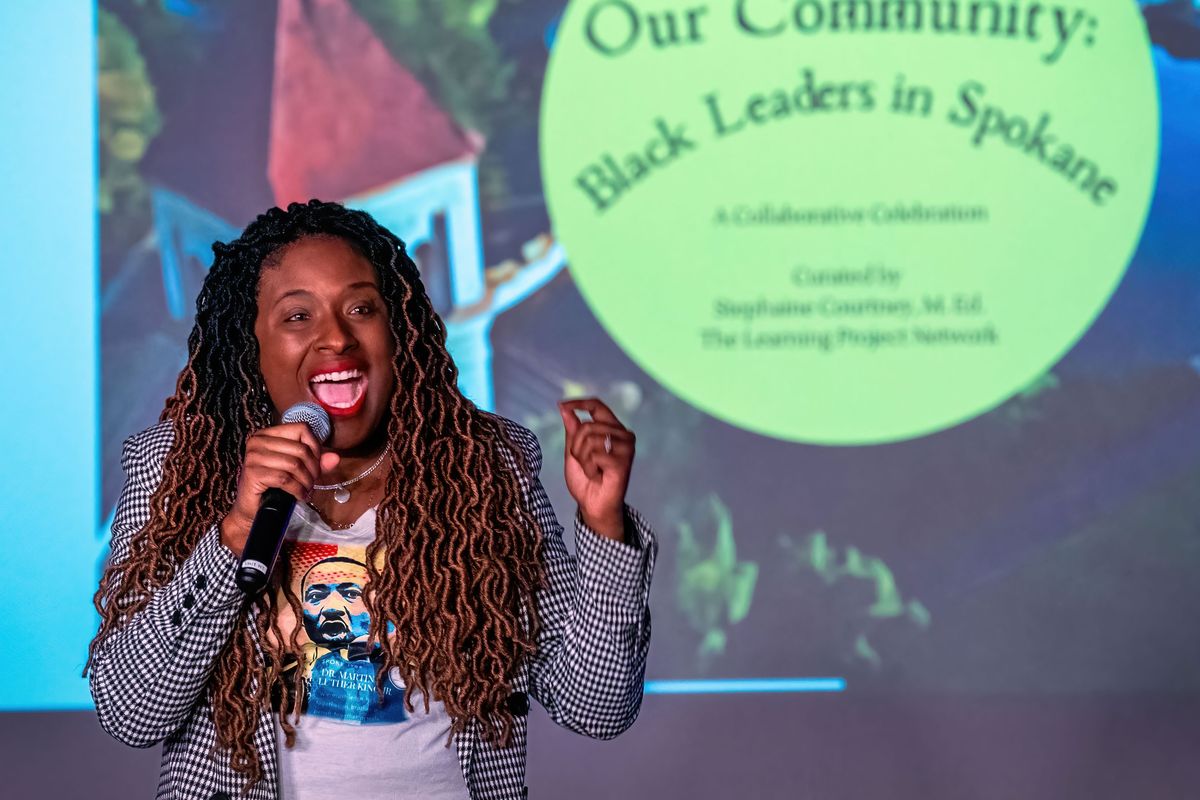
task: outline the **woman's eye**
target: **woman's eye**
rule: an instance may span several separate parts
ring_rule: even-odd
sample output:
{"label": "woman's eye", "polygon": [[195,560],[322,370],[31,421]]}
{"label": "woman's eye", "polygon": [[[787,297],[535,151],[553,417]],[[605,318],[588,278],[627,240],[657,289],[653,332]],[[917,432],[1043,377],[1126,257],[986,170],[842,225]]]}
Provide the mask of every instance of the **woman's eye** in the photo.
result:
{"label": "woman's eye", "polygon": [[374,312],[374,307],[369,304],[360,304],[352,307],[350,313],[358,315],[366,315]]}
{"label": "woman's eye", "polygon": [[284,322],[298,322],[308,320],[308,314],[305,312],[294,312],[285,318]]}

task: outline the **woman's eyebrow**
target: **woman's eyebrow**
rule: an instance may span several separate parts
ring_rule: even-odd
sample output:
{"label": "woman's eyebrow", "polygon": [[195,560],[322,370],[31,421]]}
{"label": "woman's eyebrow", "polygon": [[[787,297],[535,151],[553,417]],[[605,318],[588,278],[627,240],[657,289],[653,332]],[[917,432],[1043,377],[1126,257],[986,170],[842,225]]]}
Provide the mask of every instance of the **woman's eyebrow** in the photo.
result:
{"label": "woman's eyebrow", "polygon": [[277,305],[281,302],[291,297],[301,295],[312,297],[311,293],[304,289],[294,289],[283,293],[274,301],[273,305]]}
{"label": "woman's eyebrow", "polygon": [[[297,288],[283,293],[274,301],[273,305],[277,305],[290,297],[302,295],[306,297],[312,297],[312,293],[305,289]],[[379,292],[377,284],[373,281],[358,281],[346,287],[349,289],[371,288]]]}

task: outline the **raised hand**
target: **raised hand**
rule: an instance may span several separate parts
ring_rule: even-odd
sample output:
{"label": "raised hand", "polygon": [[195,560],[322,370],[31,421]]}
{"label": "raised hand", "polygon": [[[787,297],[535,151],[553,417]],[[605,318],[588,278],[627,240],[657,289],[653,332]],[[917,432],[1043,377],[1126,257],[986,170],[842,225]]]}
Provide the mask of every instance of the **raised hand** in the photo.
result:
{"label": "raised hand", "polygon": [[[622,424],[611,410],[599,399],[593,397],[563,401],[558,404],[566,432],[565,462],[564,469],[567,488],[577,502],[584,523],[601,535],[619,541],[624,540],[624,502],[635,452],[635,435]],[[590,421],[579,420],[576,411],[586,411],[591,417]]]}

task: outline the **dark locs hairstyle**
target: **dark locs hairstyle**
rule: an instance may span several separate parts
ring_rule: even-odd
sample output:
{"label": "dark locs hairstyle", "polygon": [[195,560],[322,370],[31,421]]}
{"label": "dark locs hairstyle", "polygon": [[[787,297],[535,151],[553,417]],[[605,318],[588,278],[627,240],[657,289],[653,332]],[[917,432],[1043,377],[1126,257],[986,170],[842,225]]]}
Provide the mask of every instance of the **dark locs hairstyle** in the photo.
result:
{"label": "dark locs hairstyle", "polygon": [[[534,651],[538,624],[532,597],[544,578],[540,560],[541,530],[524,500],[516,471],[530,468],[497,417],[477,409],[457,388],[457,370],[445,347],[446,332],[402,243],[366,213],[315,200],[263,213],[229,244],[214,244],[215,260],[199,294],[187,361],[160,418],[173,424],[174,440],[164,462],[162,481],[152,495],[149,521],[131,540],[127,560],[107,566],[94,600],[102,622],[90,649],[93,659],[105,638],[145,608],[155,590],[167,583],[204,533],[231,511],[247,436],[273,423],[273,408],[262,380],[255,329],[259,272],[282,257],[282,249],[302,239],[339,237],[374,265],[395,341],[394,392],[386,420],[389,461],[383,496],[377,507],[376,538],[367,551],[368,585],[364,598],[372,619],[370,641],[383,649],[382,676],[395,667],[406,682],[405,702],[411,707],[414,690],[444,703],[456,734],[477,723],[486,742],[502,746],[509,743],[514,718],[505,704],[517,666]],[[208,689],[219,744],[250,786],[263,777],[252,737],[273,688],[282,692],[280,715],[290,746],[302,693],[302,669],[282,670],[285,665],[304,662],[297,631],[286,637],[279,628],[277,592],[267,591],[251,605],[250,623],[240,623],[216,662]],[[284,590],[297,620],[302,618],[296,597]]]}

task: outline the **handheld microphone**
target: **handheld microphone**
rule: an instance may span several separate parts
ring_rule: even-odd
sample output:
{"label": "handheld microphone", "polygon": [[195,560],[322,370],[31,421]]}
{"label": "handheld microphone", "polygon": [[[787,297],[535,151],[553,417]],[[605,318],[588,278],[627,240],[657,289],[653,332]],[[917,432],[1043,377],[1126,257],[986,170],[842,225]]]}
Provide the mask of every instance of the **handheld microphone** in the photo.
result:
{"label": "handheld microphone", "polygon": [[[274,568],[297,499],[284,490],[272,487],[264,491],[237,568],[235,579],[238,586],[246,596],[255,596],[265,587]],[[311,402],[300,402],[287,409],[282,416],[283,423],[305,422],[318,442],[325,443],[331,432],[331,423],[328,413],[320,406]]]}

